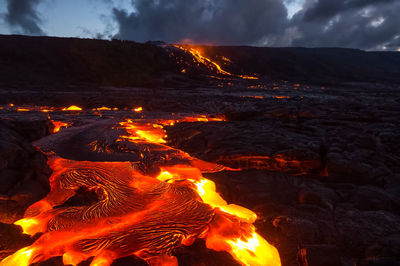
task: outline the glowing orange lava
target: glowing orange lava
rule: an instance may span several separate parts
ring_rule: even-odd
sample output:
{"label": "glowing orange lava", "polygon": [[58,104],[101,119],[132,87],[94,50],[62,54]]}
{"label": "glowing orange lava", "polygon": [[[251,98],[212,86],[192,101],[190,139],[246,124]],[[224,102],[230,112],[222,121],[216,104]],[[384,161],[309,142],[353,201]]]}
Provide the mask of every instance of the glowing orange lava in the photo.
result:
{"label": "glowing orange lava", "polygon": [[289,96],[274,96],[275,99],[288,99],[291,97]]}
{"label": "glowing orange lava", "polygon": [[94,110],[101,111],[108,111],[113,109],[108,107],[102,106],[104,107],[97,108]]}
{"label": "glowing orange lava", "polygon": [[120,125],[124,127],[128,134],[120,137],[126,139],[134,141],[146,141],[154,143],[166,143],[165,139],[166,135],[165,131],[162,126],[155,124],[151,124],[149,123],[145,124],[135,123],[129,119],[124,122],[120,122]]}
{"label": "glowing orange lava", "polygon": [[69,124],[65,122],[59,121],[53,121],[52,119],[51,123],[52,122],[54,127],[53,132],[54,133],[55,133],[59,132],[62,128],[66,128],[69,127]]}
{"label": "glowing orange lava", "polygon": [[249,98],[260,99],[264,99],[264,96],[240,96],[243,97]]}
{"label": "glowing orange lava", "polygon": [[180,45],[176,45],[174,46],[182,50],[191,54],[193,54],[192,55],[198,63],[208,66],[210,66],[215,69],[217,73],[224,75],[232,76],[232,74],[224,70],[215,62],[208,58],[203,56],[199,50],[189,47],[190,48],[185,48],[185,47]]}
{"label": "glowing orange lava", "polygon": [[221,116],[219,117],[208,117],[204,115],[198,115],[194,116],[187,116],[175,119],[157,120],[157,124],[165,126],[169,125],[171,126],[177,123],[186,122],[217,122],[226,121],[226,118]]}
{"label": "glowing orange lava", "polygon": [[17,111],[20,112],[25,112],[32,111],[30,109],[26,108],[17,108]]}
{"label": "glowing orange lava", "polygon": [[142,112],[143,110],[143,108],[142,107],[141,107],[134,108],[134,111],[137,112]]}
{"label": "glowing orange lava", "polygon": [[62,110],[65,111],[82,111],[82,108],[75,105],[71,105],[71,106],[63,108]]}
{"label": "glowing orange lava", "polygon": [[259,78],[260,77],[245,75],[239,75],[237,76],[243,79],[254,80],[258,80]]}
{"label": "glowing orange lava", "polygon": [[53,110],[45,108],[41,108],[40,111],[46,113],[50,112]]}
{"label": "glowing orange lava", "polygon": [[[218,251],[228,251],[241,265],[269,265],[276,266],[281,265],[278,251],[257,233],[253,224],[258,217],[254,212],[238,205],[228,204],[216,190],[215,183],[203,177],[202,173],[220,171],[227,168],[219,165],[198,160],[183,152],[166,146],[164,124],[170,124],[170,120],[146,122],[129,120],[118,123],[115,128],[123,129],[127,132],[119,141],[127,140],[139,150],[154,150],[160,158],[177,157],[167,161],[153,159],[152,164],[148,163],[149,158],[141,154],[142,161],[134,162],[96,162],[67,160],[56,156],[49,156],[49,164],[53,171],[50,178],[51,192],[42,200],[32,205],[26,210],[24,218],[16,222],[29,235],[43,233],[31,246],[23,248],[0,262],[1,266],[19,265],[23,266],[41,262],[56,256],[62,256],[64,264],[74,265],[93,257],[91,265],[110,265],[115,259],[131,255],[144,259],[151,265],[177,265],[177,259],[170,254],[178,246],[191,245],[196,238],[204,238],[208,248]],[[77,193],[78,188],[83,188],[96,193],[98,201],[81,206],[64,206],[63,204]],[[181,118],[174,121],[210,121],[208,117]],[[141,168],[144,164],[156,169],[148,173]]]}
{"label": "glowing orange lava", "polygon": [[[197,63],[201,64],[206,66],[207,68],[212,69],[217,73],[222,75],[231,76],[235,76],[231,73],[222,69],[220,65],[211,59],[206,57],[201,53],[199,49],[194,49],[196,48],[180,45],[174,45],[175,47],[180,49],[186,52],[191,54]],[[259,79],[259,78],[255,76],[245,75],[236,75],[238,78],[250,80],[255,80]],[[222,60],[226,62],[233,63],[227,58],[222,56]],[[186,73],[186,72],[185,68],[183,72],[181,73]]]}

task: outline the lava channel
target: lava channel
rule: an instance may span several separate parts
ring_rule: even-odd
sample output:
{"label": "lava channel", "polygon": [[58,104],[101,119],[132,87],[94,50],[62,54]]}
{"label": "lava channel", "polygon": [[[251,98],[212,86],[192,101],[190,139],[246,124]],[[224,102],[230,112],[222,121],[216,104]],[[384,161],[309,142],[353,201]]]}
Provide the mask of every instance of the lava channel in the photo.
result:
{"label": "lava channel", "polygon": [[[90,153],[113,153],[117,149],[121,153],[132,154],[133,160],[121,161],[106,161],[76,160],[69,158],[63,158],[55,152],[47,152],[50,166],[53,172],[50,178],[51,191],[46,197],[27,208],[24,218],[14,223],[23,227],[24,233],[34,236],[40,233],[39,238],[30,246],[23,248],[1,261],[0,265],[28,265],[45,261],[51,257],[62,256],[64,264],[76,265],[93,257],[90,265],[109,265],[116,259],[131,255],[142,258],[150,265],[178,265],[177,258],[173,256],[173,251],[178,247],[192,244],[196,238],[204,239],[208,248],[218,251],[228,251],[234,259],[244,265],[281,265],[278,251],[257,233],[253,224],[257,217],[255,213],[243,207],[227,203],[216,191],[215,183],[201,176],[205,172],[214,172],[227,169],[223,166],[202,161],[192,157],[182,151],[174,149],[166,145],[165,136],[161,122],[156,124],[136,122],[128,120],[108,127],[103,123],[99,127],[85,127],[80,131],[73,128],[69,128],[51,136],[47,148],[60,145],[66,149],[68,140],[75,140],[65,134],[74,134],[89,143],[80,147],[87,149],[93,142],[89,136],[99,137],[93,131],[117,130],[119,136],[104,142],[96,142],[96,147]],[[95,201],[83,203],[77,206],[67,203],[82,189],[93,192],[97,197]],[[43,150],[46,145],[42,143],[38,146]]]}

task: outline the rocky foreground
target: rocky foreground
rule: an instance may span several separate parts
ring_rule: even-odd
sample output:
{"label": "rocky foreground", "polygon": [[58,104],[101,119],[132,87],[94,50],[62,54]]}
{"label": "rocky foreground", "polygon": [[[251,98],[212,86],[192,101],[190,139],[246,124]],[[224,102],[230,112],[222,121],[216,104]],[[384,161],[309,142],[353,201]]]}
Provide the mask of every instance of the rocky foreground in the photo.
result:
{"label": "rocky foreground", "polygon": [[[400,136],[400,94],[398,85],[362,83],[343,86],[310,86],[283,81],[231,85],[221,82],[208,87],[179,89],[171,88],[146,89],[142,88],[97,88],[97,92],[83,88],[67,88],[53,92],[0,90],[3,103],[0,110],[0,259],[35,241],[12,223],[21,218],[29,205],[44,197],[49,191],[48,177],[51,173],[44,155],[32,146],[32,142],[52,133],[54,127],[50,120],[63,121],[74,127],[106,118],[130,116],[133,107],[142,106],[146,116],[165,114],[192,114],[223,115],[227,120],[223,122],[207,122],[181,123],[167,127],[168,143],[200,159],[239,169],[243,171],[226,171],[204,175],[217,183],[217,189],[228,202],[239,204],[255,211],[260,216],[256,224],[258,232],[278,249],[283,265],[399,265],[400,255]],[[180,265],[236,265],[228,254],[209,251],[201,241],[176,251]],[[17,111],[28,106],[47,106],[64,107],[74,103],[85,110],[78,114],[70,112]],[[117,261],[113,265],[141,265],[145,262],[133,258],[125,258]],[[116,107],[120,110],[91,111],[100,106]],[[55,258],[42,265],[60,265],[60,258]]]}

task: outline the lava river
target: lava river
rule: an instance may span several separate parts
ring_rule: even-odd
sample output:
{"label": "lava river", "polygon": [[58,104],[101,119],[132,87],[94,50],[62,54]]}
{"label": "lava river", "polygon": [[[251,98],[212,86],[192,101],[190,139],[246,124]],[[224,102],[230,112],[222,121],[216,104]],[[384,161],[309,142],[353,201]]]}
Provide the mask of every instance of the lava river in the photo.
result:
{"label": "lava river", "polygon": [[[46,197],[32,205],[26,210],[24,218],[15,223],[21,226],[26,234],[39,236],[33,244],[20,250],[1,261],[0,265],[28,265],[45,261],[51,257],[62,256],[64,264],[76,265],[93,257],[91,265],[109,265],[116,259],[131,255],[140,257],[151,265],[179,265],[173,254],[174,249],[183,245],[191,245],[197,237],[205,240],[207,248],[230,253],[234,259],[244,265],[281,265],[278,251],[258,234],[253,224],[257,217],[255,213],[243,207],[227,203],[216,191],[215,184],[202,176],[202,173],[222,171],[227,167],[199,160],[182,151],[166,145],[166,136],[163,125],[180,122],[175,120],[130,120],[116,121],[112,119],[89,125],[64,129],[35,143],[48,157],[49,164],[53,171],[50,179],[51,191]],[[76,206],[66,203],[82,189],[97,196],[95,201]]]}

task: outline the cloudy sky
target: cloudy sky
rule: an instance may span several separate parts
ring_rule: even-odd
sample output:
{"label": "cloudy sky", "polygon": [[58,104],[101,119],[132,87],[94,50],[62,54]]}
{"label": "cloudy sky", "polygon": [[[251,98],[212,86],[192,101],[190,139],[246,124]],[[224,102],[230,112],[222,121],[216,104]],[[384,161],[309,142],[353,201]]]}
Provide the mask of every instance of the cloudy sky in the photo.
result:
{"label": "cloudy sky", "polygon": [[195,43],[229,45],[284,46],[323,47],[345,47],[369,50],[400,50],[400,0],[0,0],[0,34],[17,34],[59,36],[109,39],[114,38],[144,42],[150,40],[163,40],[170,43]]}

